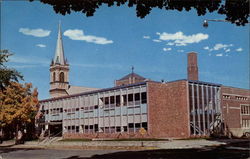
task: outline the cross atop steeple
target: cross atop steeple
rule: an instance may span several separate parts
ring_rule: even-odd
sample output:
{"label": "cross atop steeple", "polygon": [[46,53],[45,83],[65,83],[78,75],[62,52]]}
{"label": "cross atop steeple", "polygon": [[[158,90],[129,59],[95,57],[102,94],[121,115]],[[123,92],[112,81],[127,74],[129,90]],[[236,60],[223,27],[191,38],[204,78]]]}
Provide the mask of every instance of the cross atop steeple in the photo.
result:
{"label": "cross atop steeple", "polygon": [[58,31],[58,35],[56,48],[55,53],[54,60],[54,64],[66,65],[64,64],[66,64],[64,56],[64,52],[62,38],[61,27],[61,23],[59,20]]}
{"label": "cross atop steeple", "polygon": [[132,73],[133,75],[134,72],[134,66],[131,67]]}

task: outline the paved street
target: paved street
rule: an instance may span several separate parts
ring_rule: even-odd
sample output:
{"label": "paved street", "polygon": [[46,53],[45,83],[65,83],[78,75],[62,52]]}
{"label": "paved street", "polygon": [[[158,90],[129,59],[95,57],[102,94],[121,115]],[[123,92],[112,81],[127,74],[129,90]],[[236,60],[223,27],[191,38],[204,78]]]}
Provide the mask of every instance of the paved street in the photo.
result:
{"label": "paved street", "polygon": [[94,155],[100,155],[110,153],[117,152],[117,150],[63,150],[47,149],[27,148],[1,148],[1,155],[3,159],[62,159],[81,158],[90,158]]}
{"label": "paved street", "polygon": [[[117,159],[178,159],[249,159],[249,140],[238,140],[234,141],[228,140],[231,141],[219,146],[207,146],[184,149],[180,148],[172,149],[168,149],[138,150],[117,150],[101,149],[97,150],[91,149],[87,149],[84,147],[81,148],[72,146],[73,147],[69,147],[51,148],[45,147],[41,148],[33,146],[34,147],[28,147],[24,145],[16,146],[10,145],[4,146],[0,146],[0,159]],[[187,141],[183,141],[184,143]],[[177,142],[180,143],[180,141]]]}

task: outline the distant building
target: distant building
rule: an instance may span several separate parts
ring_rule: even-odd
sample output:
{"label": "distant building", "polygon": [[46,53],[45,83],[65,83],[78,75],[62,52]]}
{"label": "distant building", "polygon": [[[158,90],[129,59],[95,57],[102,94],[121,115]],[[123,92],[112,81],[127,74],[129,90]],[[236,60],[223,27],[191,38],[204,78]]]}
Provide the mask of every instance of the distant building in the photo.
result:
{"label": "distant building", "polygon": [[187,79],[179,80],[168,82],[158,82],[149,80],[133,72],[120,79],[115,81],[115,86],[107,89],[99,89],[80,87],[70,87],[68,78],[69,66],[64,57],[60,27],[59,28],[56,53],[50,67],[51,77],[50,87],[51,98],[39,101],[40,107],[39,112],[41,115],[38,123],[43,133],[47,131],[49,135],[62,134],[64,138],[183,138],[207,136],[214,134],[241,136],[246,133],[250,132],[250,119],[249,90],[224,86],[220,84],[199,81],[198,76],[197,54],[193,52],[188,54],[188,64],[187,69],[188,75]]}

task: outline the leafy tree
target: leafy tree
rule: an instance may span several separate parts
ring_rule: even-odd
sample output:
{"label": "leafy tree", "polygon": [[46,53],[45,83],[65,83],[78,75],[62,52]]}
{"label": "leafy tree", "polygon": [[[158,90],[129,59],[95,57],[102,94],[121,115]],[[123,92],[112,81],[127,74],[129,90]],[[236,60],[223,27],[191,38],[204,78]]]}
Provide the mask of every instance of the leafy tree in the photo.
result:
{"label": "leafy tree", "polygon": [[18,82],[19,79],[23,80],[23,76],[17,71],[15,69],[9,68],[5,65],[3,64],[7,62],[8,62],[8,57],[14,54],[9,53],[9,51],[7,50],[0,50],[0,90],[2,90],[9,85],[10,85],[10,82],[13,81]]}
{"label": "leafy tree", "polygon": [[[143,18],[150,13],[153,8],[158,8],[168,10],[175,10],[182,11],[184,10],[189,11],[194,8],[197,12],[198,16],[204,15],[208,12],[212,12],[217,11],[218,14],[226,15],[225,21],[226,20],[237,25],[244,25],[248,23],[249,11],[249,0],[223,0],[225,1],[219,0],[39,0],[43,3],[53,6],[54,11],[63,15],[72,13],[72,11],[77,12],[81,12],[87,16],[93,16],[96,10],[97,9],[104,4],[108,5],[110,7],[116,5],[116,6],[127,5],[131,7],[135,6],[136,10],[137,17]],[[28,0],[33,1],[35,0]]]}
{"label": "leafy tree", "polygon": [[31,92],[32,84],[23,84],[25,85],[15,82],[10,82],[10,83],[5,89],[0,91],[0,127],[4,128],[13,127],[15,128],[16,136],[17,138],[18,130],[23,130],[28,124],[33,122],[34,123],[35,116],[37,111],[38,97],[37,99],[38,94],[37,89],[32,90]]}

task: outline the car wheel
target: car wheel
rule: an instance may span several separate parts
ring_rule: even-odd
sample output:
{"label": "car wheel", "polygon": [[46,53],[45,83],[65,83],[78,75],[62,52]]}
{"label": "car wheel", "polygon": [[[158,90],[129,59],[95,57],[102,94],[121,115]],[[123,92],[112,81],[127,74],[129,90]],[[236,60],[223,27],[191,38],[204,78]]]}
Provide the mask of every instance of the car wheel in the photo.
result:
{"label": "car wheel", "polygon": [[246,132],[245,135],[247,138],[250,138],[250,132]]}

